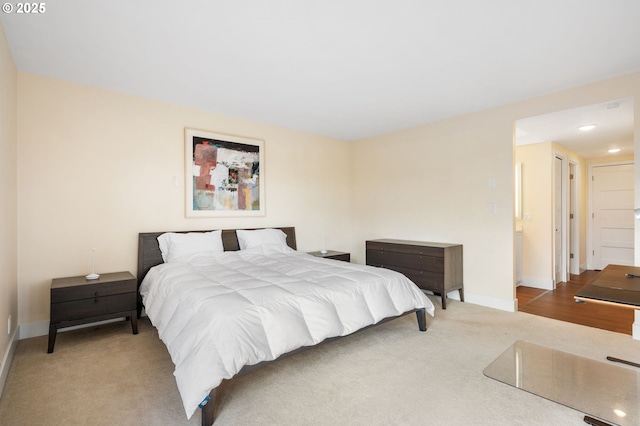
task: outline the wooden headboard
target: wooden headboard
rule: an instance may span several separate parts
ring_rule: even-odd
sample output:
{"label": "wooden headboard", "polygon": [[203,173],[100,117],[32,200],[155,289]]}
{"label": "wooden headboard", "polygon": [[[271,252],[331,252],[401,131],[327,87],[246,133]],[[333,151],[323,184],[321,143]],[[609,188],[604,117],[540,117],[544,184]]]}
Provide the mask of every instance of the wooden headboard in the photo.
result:
{"label": "wooden headboard", "polygon": [[[139,287],[144,277],[149,269],[163,262],[157,237],[162,234],[169,231],[161,232],[139,233],[138,248],[137,282]],[[236,232],[236,229],[230,230],[222,230],[222,240],[225,251],[235,251],[240,250]],[[287,235],[286,242],[289,247],[296,249],[295,227],[281,227],[275,229],[280,229]],[[210,232],[208,231],[177,231],[178,233],[197,232]]]}

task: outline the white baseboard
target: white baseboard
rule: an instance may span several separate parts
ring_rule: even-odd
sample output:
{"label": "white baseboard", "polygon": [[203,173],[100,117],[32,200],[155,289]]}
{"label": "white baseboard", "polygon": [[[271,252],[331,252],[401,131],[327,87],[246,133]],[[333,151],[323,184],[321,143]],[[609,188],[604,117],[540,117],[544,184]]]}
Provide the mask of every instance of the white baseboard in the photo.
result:
{"label": "white baseboard", "polygon": [[[494,298],[482,295],[471,293],[464,291],[465,302],[467,302],[479,305],[510,312],[517,312],[517,299],[512,301]],[[447,293],[447,298],[460,301],[460,296],[458,290],[454,290]],[[435,294],[432,292],[424,289],[423,292],[430,295]]]}
{"label": "white baseboard", "polygon": [[49,321],[42,321],[40,322],[21,324],[20,327],[19,339],[21,340],[39,336],[48,335]]}
{"label": "white baseboard", "polygon": [[447,298],[460,301],[460,294],[458,290],[454,290],[452,291],[447,293]]}
{"label": "white baseboard", "polygon": [[[454,290],[452,291],[447,293],[447,298],[460,301],[460,295],[458,290]],[[436,296],[435,295],[435,293],[429,290],[426,290],[422,289],[422,292],[428,295]]]}
{"label": "white baseboard", "polygon": [[483,306],[501,310],[511,312],[517,312],[517,299],[510,300],[500,299],[483,295],[476,294],[465,291],[464,294],[465,302],[467,302]]}
{"label": "white baseboard", "polygon": [[0,396],[1,398],[8,375],[9,369],[11,365],[17,345],[19,332],[19,327],[16,327],[11,337],[10,342],[0,364]]}
{"label": "white baseboard", "polygon": [[528,287],[537,288],[547,290],[553,290],[553,280],[549,279],[533,277],[523,277],[521,285]]}

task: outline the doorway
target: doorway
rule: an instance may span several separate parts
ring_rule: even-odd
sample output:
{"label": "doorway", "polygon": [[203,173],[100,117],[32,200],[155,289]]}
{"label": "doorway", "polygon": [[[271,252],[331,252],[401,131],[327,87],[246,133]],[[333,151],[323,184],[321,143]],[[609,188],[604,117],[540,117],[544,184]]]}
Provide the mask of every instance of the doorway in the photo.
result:
{"label": "doorway", "polygon": [[[605,161],[624,161],[633,163],[634,102],[632,98],[625,98],[598,104],[517,120],[515,126],[516,163],[521,163],[525,172],[523,178],[524,184],[522,217],[516,216],[515,229],[522,236],[521,285],[540,289],[553,290],[556,284],[570,280],[572,276],[594,267],[593,256],[595,252],[591,212],[592,194],[590,190],[591,168]],[[626,221],[632,220],[621,228],[613,230],[609,220],[605,228],[609,232],[600,235],[623,244],[617,248],[618,252],[635,251],[629,244],[628,236],[635,221],[632,209],[626,211]],[[595,123],[590,132],[580,130],[581,124]],[[609,148],[619,148],[617,153],[608,153]],[[601,251],[608,257],[611,250],[606,248]],[[602,195],[611,198],[613,192]]]}

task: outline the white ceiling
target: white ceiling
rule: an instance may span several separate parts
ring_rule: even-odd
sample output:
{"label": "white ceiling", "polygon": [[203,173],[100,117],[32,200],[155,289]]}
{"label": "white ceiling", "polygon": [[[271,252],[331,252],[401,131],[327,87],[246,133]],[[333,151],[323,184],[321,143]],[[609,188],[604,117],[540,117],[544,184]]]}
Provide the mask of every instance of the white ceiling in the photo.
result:
{"label": "white ceiling", "polygon": [[386,133],[622,75],[640,71],[640,0],[322,0],[189,0],[58,0],[47,2],[43,14],[0,13],[14,61],[19,70],[332,137],[353,140]]}
{"label": "white ceiling", "polygon": [[[534,143],[551,141],[559,144],[586,159],[610,156],[619,156],[634,155],[633,139],[634,135],[634,111],[632,98],[624,98],[582,107],[519,120],[516,123],[516,145],[524,145]],[[579,130],[578,127],[587,124],[596,124],[593,130],[586,132]],[[619,148],[620,152],[613,154],[607,153],[608,149]]]}

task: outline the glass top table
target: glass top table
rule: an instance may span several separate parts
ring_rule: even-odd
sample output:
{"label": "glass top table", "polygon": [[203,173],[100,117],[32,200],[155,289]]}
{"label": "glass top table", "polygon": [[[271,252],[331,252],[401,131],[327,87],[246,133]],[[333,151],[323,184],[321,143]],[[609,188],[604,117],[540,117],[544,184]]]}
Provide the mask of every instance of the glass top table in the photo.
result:
{"label": "glass top table", "polygon": [[636,267],[619,265],[608,265],[590,282],[575,294],[575,299],[590,302],[597,302],[636,309],[640,309],[640,267]]}
{"label": "glass top table", "polygon": [[484,370],[485,376],[577,410],[606,422],[623,426],[640,424],[640,369],[631,368],[594,360],[523,341],[517,341]]}

